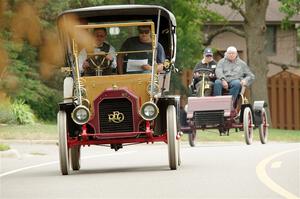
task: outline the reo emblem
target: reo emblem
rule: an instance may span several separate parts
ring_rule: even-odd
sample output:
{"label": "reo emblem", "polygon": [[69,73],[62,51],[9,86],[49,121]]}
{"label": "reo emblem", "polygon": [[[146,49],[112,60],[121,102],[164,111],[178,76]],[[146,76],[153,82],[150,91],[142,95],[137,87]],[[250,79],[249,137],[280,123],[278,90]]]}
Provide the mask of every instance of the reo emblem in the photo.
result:
{"label": "reo emblem", "polygon": [[113,111],[113,112],[112,114],[108,114],[108,118],[109,122],[119,123],[123,122],[124,118],[124,114],[118,111]]}

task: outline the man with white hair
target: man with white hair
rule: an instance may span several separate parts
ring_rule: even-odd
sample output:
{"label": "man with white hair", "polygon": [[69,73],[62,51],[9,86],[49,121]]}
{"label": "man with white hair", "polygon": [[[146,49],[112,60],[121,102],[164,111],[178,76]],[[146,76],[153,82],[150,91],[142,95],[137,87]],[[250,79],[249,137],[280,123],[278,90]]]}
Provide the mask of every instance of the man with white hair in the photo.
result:
{"label": "man with white hair", "polygon": [[228,47],[224,58],[221,59],[218,63],[215,71],[217,79],[214,84],[214,95],[217,96],[222,94],[222,87],[226,90],[230,89],[229,90],[229,94],[233,96],[233,102],[235,102],[242,86],[250,86],[255,78],[254,74],[252,73],[246,63],[238,57],[237,49],[233,46],[229,46],[231,47]]}

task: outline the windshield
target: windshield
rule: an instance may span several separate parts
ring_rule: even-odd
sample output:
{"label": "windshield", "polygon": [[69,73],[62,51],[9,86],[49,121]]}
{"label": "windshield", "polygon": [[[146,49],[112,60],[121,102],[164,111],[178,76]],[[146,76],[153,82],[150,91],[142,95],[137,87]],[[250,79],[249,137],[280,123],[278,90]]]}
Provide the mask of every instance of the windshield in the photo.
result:
{"label": "windshield", "polygon": [[72,36],[72,50],[75,57],[77,57],[77,63],[79,72],[81,76],[109,75],[122,74],[151,73],[155,65],[154,63],[161,64],[165,61],[165,53],[161,44],[156,42],[154,30],[154,24],[151,22],[132,22],[128,23],[100,24],[93,23],[85,25],[76,25],[75,32]]}

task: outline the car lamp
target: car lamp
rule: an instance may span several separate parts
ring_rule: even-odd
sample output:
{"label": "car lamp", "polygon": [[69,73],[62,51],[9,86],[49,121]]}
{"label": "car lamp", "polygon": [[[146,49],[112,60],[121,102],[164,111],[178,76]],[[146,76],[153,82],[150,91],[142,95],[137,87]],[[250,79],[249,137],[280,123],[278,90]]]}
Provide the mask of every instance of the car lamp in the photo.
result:
{"label": "car lamp", "polygon": [[88,121],[90,117],[90,112],[88,108],[82,105],[78,106],[73,110],[73,111],[71,115],[72,118],[74,122],[80,125],[82,125],[88,122]]}
{"label": "car lamp", "polygon": [[159,112],[159,110],[156,104],[152,102],[147,102],[143,104],[140,110],[140,114],[143,119],[148,121],[153,120],[156,118]]}

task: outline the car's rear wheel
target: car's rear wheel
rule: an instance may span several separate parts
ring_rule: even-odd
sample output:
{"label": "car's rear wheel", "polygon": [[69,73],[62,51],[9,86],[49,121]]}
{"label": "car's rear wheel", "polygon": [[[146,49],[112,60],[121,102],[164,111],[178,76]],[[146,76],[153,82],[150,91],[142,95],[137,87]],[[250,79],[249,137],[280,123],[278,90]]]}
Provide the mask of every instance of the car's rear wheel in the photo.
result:
{"label": "car's rear wheel", "polygon": [[196,138],[197,140],[196,134],[196,130],[192,130],[188,135],[189,144],[191,147],[195,147],[196,145]]}
{"label": "car's rear wheel", "polygon": [[262,122],[259,126],[259,130],[260,140],[262,144],[266,144],[267,142],[268,137],[268,133],[267,114],[264,108],[262,108],[261,116]]}
{"label": "car's rear wheel", "polygon": [[72,166],[73,171],[74,170],[79,170],[80,168],[80,157],[81,151],[80,153],[81,148],[80,146],[76,146],[70,149],[71,158]]}
{"label": "car's rear wheel", "polygon": [[248,107],[247,106],[244,110],[243,119],[243,127],[245,135],[245,140],[248,145],[252,144],[253,140],[253,121],[251,109]]}
{"label": "car's rear wheel", "polygon": [[60,168],[62,175],[68,175],[69,173],[70,166],[69,157],[69,151],[67,143],[67,121],[66,112],[64,111],[59,111],[57,117],[58,128],[59,136],[59,152]]}
{"label": "car's rear wheel", "polygon": [[168,148],[169,162],[169,166],[171,170],[175,170],[177,169],[179,164],[180,164],[179,157],[179,142],[176,138],[177,134],[176,112],[175,106],[171,105],[167,107],[167,134]]}

